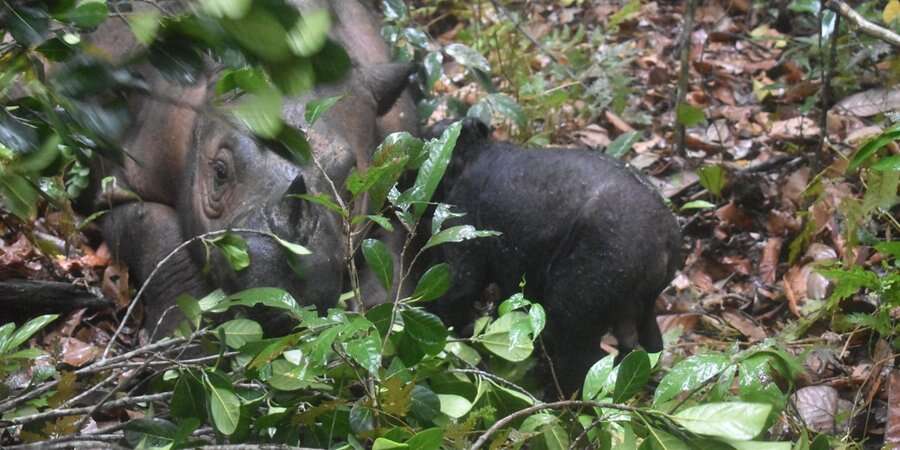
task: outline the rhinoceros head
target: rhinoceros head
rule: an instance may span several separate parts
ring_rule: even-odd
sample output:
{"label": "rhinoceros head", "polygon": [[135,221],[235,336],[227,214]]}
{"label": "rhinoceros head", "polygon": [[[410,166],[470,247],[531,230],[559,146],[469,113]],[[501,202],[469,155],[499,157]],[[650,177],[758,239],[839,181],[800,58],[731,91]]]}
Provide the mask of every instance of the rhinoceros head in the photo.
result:
{"label": "rhinoceros head", "polygon": [[[409,69],[406,65],[387,64],[354,70],[347,82],[318,89],[300,98],[286,100],[283,113],[285,122],[306,132],[317,164],[299,166],[268,148],[243,127],[216,114],[196,114],[181,179],[177,207],[185,237],[223,229],[250,229],[274,234],[285,240],[305,246],[313,254],[297,257],[291,256],[275,239],[260,233],[240,233],[248,244],[251,261],[250,267],[235,272],[221,255],[213,254],[208,273],[214,284],[230,291],[259,286],[274,286],[286,289],[302,304],[313,304],[322,309],[335,304],[341,291],[346,255],[345,236],[337,215],[323,206],[296,198],[301,194],[323,194],[334,198],[334,188],[341,190],[345,179],[354,165],[363,165],[377,145],[376,120],[389,109],[404,88]],[[304,119],[304,111],[308,101],[315,97],[342,95],[341,99],[311,126]],[[195,257],[206,258],[206,251],[197,247]]]}

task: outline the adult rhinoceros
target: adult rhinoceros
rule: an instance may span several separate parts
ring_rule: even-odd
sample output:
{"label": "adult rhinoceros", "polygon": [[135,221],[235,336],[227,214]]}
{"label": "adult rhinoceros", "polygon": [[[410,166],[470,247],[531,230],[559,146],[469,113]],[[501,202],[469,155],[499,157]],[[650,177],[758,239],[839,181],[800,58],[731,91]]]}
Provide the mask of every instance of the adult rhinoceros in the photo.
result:
{"label": "adult rhinoceros", "polygon": [[[259,233],[245,233],[251,260],[250,267],[235,272],[215,251],[210,257],[200,244],[178,253],[158,268],[144,295],[145,324],[153,327],[180,294],[204,295],[217,286],[228,292],[256,286],[282,286],[302,303],[324,308],[335,304],[341,291],[346,253],[340,225],[335,214],[318,205],[292,198],[292,194],[332,194],[331,184],[315,165],[300,167],[261,146],[248,131],[223,119],[220,115],[201,113],[212,97],[213,76],[189,86],[171,84],[149,67],[142,74],[153,92],[161,92],[167,100],[151,97],[132,100],[135,124],[122,143],[130,156],[122,167],[101,161],[95,179],[113,175],[120,191],[138,195],[102,195],[98,207],[111,207],[102,220],[102,230],[116,257],[126,262],[136,283],[144,283],[162,259],[186,239],[219,229],[244,228],[270,233],[307,247],[313,254],[299,258],[298,272],[289,267],[285,251],[274,239]],[[306,130],[314,155],[338,190],[353,166],[362,166],[383,135],[394,130],[414,131],[415,117],[411,99],[401,97],[410,71],[407,65],[388,64],[389,50],[380,37],[374,15],[357,1],[341,0],[332,2],[296,1],[301,10],[328,6],[333,16],[332,38],[344,46],[355,66],[345,81],[333,86],[320,86],[301,98],[285,99],[283,113],[285,123]],[[302,117],[307,100],[343,93],[343,98],[310,128]],[[98,31],[96,44],[116,55],[128,53],[128,32],[113,28]],[[266,330],[286,330],[280,319],[268,319]],[[171,330],[178,321],[168,318],[161,322],[163,332]]]}

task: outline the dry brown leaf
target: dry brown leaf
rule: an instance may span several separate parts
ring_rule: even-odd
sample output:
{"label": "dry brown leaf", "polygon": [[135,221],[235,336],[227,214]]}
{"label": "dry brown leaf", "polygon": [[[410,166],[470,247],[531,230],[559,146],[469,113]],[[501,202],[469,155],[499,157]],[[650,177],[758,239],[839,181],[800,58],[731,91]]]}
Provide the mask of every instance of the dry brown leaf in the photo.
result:
{"label": "dry brown leaf", "polygon": [[591,124],[586,127],[578,131],[574,134],[580,143],[586,146],[594,148],[602,148],[608,146],[610,142],[608,131],[597,124]]}
{"label": "dry brown leaf", "polygon": [[731,326],[739,331],[743,335],[748,338],[750,342],[756,342],[765,339],[767,336],[766,332],[752,320],[739,311],[732,309],[726,309],[721,314],[723,319]]}
{"label": "dry brown leaf", "polygon": [[778,236],[783,237],[791,233],[795,233],[800,231],[802,224],[796,216],[787,212],[773,209],[768,214],[766,222],[766,227],[767,233],[771,236]]}
{"label": "dry brown leaf", "polygon": [[672,330],[680,327],[683,333],[687,333],[695,330],[700,320],[701,314],[693,313],[686,313],[682,314],[677,314],[659,315],[656,319],[661,332],[664,334]]}
{"label": "dry brown leaf", "polygon": [[608,122],[620,133],[624,133],[634,131],[633,127],[632,127],[625,121],[613,112],[608,110],[604,111],[604,115]]}
{"label": "dry brown leaf", "polygon": [[101,350],[97,347],[72,337],[63,339],[62,343],[61,352],[62,361],[66,364],[73,367],[81,367],[91,362],[100,356]]}
{"label": "dry brown leaf", "polygon": [[895,88],[891,89],[878,88],[858,93],[845,98],[839,101],[832,109],[838,113],[860,117],[869,117],[878,114],[890,111],[900,110],[900,89]]}
{"label": "dry brown leaf", "polygon": [[752,229],[753,223],[753,218],[733,202],[729,202],[729,203],[721,207],[716,211],[715,215],[725,224],[735,227],[739,229],[748,230]]}
{"label": "dry brown leaf", "polygon": [[101,290],[106,297],[113,300],[118,310],[127,307],[131,301],[129,290],[129,279],[128,268],[122,263],[117,262],[108,265],[104,271]]}
{"label": "dry brown leaf", "polygon": [[821,132],[818,125],[812,119],[803,116],[799,116],[794,118],[773,123],[769,131],[769,135],[775,139],[787,141],[805,140],[818,137]]}
{"label": "dry brown leaf", "polygon": [[807,427],[816,432],[827,433],[834,432],[836,423],[835,418],[837,413],[838,405],[838,393],[836,389],[830,386],[822,385],[801,388],[792,395],[793,403]]}
{"label": "dry brown leaf", "polygon": [[783,243],[783,239],[779,237],[770,237],[766,242],[759,265],[759,275],[765,284],[775,284],[779,260],[779,257]]}
{"label": "dry brown leaf", "polygon": [[795,266],[788,269],[783,278],[783,286],[788,302],[789,309],[797,318],[802,317],[801,310],[802,305],[806,298],[806,293],[807,285],[806,281],[808,273],[804,273],[804,268]]}

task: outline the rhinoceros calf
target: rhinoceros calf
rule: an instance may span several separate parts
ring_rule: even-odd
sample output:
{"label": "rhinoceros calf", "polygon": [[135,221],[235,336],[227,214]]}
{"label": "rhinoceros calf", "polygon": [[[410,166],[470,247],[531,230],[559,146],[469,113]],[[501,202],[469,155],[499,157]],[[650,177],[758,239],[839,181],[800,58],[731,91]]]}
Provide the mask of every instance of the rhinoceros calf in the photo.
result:
{"label": "rhinoceros calf", "polygon": [[[274,239],[255,233],[245,233],[252,264],[244,270],[234,271],[216,251],[210,257],[201,244],[174,255],[149,282],[144,299],[145,326],[151,329],[160,323],[160,334],[170,332],[178,323],[177,314],[159,321],[181,293],[202,296],[218,286],[228,292],[257,286],[276,286],[288,290],[300,303],[325,308],[335,304],[342,289],[346,255],[342,229],[335,214],[318,205],[290,197],[296,194],[333,194],[326,176],[340,189],[353,166],[362,167],[385,133],[393,131],[415,131],[415,113],[409,97],[400,99],[412,67],[401,64],[389,64],[389,51],[378,33],[376,19],[366,7],[353,0],[340,0],[332,2],[295,2],[302,8],[329,7],[335,19],[331,37],[344,45],[356,67],[342,84],[321,86],[299,98],[285,99],[283,114],[286,124],[305,129],[314,153],[325,173],[314,166],[300,167],[263,147],[248,131],[223,119],[220,115],[200,113],[212,97],[215,78],[209,77],[189,86],[174,85],[148,66],[141,74],[160,97],[148,96],[133,99],[134,125],[122,143],[131,158],[120,168],[101,160],[94,172],[96,180],[112,175],[119,189],[99,197],[97,207],[111,207],[102,220],[102,230],[116,257],[126,262],[136,283],[145,283],[162,258],[187,239],[213,231],[232,228],[244,228],[272,233],[307,247],[314,254],[299,258],[299,275],[287,264],[288,255]],[[135,44],[121,24],[114,23],[98,31],[95,43],[114,57],[128,53]],[[311,99],[343,94],[343,98],[311,127],[303,121],[305,104]],[[267,331],[278,333],[289,329],[282,316],[262,316]]]}
{"label": "rhinoceros calf", "polygon": [[526,296],[542,303],[548,314],[546,336],[551,357],[563,388],[569,393],[579,388],[590,366],[601,357],[600,340],[610,328],[618,340],[623,355],[639,344],[649,351],[661,351],[662,341],[653,309],[656,298],[669,283],[680,264],[680,230],[674,217],[654,188],[637,173],[619,161],[596,152],[577,149],[551,150],[523,149],[511,144],[489,141],[487,127],[478,120],[466,118],[450,164],[438,192],[441,201],[458,207],[467,215],[447,221],[446,226],[469,224],[479,229],[500,231],[503,235],[441,246],[436,256],[451,265],[452,286],[446,295],[434,303],[435,310],[445,321],[461,330],[474,320],[473,302],[494,282],[504,299],[517,292],[524,277]]}

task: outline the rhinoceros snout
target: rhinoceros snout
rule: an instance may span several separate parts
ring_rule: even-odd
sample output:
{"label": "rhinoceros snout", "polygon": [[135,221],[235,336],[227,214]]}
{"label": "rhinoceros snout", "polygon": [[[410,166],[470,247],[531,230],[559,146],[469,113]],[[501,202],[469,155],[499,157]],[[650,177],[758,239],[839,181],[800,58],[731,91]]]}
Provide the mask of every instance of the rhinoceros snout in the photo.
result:
{"label": "rhinoceros snout", "polygon": [[283,194],[272,199],[266,209],[265,215],[271,232],[283,238],[304,240],[298,231],[297,225],[304,219],[310,219],[303,217],[306,209],[304,206],[305,201],[297,197],[298,196],[307,193],[306,184],[302,174],[297,175]]}

